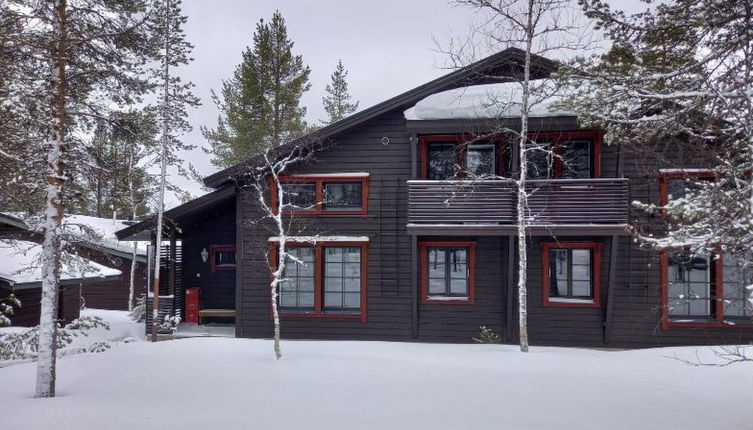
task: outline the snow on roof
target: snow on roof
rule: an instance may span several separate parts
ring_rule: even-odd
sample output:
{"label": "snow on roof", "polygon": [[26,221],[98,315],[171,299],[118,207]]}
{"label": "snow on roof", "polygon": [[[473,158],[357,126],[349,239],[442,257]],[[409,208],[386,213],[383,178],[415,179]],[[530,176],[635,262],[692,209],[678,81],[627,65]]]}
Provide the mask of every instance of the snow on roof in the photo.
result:
{"label": "snow on roof", "polygon": [[[41,261],[42,245],[31,242],[23,241],[0,240],[0,277],[14,284],[38,283],[42,281],[41,268]],[[115,276],[120,276],[122,272],[64,252],[61,273],[61,280],[88,279]]]}
{"label": "snow on roof", "polygon": [[[125,221],[108,218],[103,218],[81,215],[65,215],[63,223],[67,231],[72,234],[78,236],[82,240],[91,244],[131,254],[133,250],[133,241],[119,241],[114,233],[131,225]],[[150,243],[146,241],[136,241],[137,249],[137,254],[144,256],[147,254],[147,245]],[[93,231],[98,237],[92,235],[90,231]]]}
{"label": "snow on roof", "polygon": [[[421,100],[414,106],[404,112],[405,119],[410,120],[509,118],[521,117],[522,99],[522,90],[520,82],[501,83],[464,87],[433,94]],[[535,95],[532,99],[536,103],[529,109],[529,116],[534,117],[569,116],[576,116],[573,112],[551,108],[554,103],[562,100],[562,96],[556,93],[552,84],[548,82],[540,83],[532,81]]]}

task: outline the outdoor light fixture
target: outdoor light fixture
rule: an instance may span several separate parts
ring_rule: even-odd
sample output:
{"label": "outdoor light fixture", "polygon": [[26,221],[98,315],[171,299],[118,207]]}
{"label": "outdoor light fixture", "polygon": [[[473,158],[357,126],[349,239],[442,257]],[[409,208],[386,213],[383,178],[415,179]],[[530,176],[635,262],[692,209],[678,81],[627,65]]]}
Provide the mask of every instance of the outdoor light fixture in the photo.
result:
{"label": "outdoor light fixture", "polygon": [[209,255],[207,249],[205,248],[201,251],[201,255],[202,261],[206,263]]}

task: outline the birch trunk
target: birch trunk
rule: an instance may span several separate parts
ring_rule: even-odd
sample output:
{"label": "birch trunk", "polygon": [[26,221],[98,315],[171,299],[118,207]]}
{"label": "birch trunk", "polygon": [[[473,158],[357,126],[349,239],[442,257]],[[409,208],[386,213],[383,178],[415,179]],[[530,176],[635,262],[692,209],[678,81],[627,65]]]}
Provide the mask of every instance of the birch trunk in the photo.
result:
{"label": "birch trunk", "polygon": [[[134,154],[134,148],[131,146],[129,154],[128,182],[130,203],[131,207],[131,219],[135,221],[137,214],[137,207],[133,182]],[[137,265],[137,243],[133,242],[132,256],[130,270],[129,290],[128,307],[129,313],[133,311],[135,295],[135,277]]]}
{"label": "birch trunk", "polygon": [[64,149],[66,118],[66,75],[67,59],[66,55],[67,21],[66,0],[60,0],[56,6],[56,16],[54,22],[55,45],[52,86],[54,96],[53,107],[55,114],[54,138],[49,141],[47,161],[48,169],[45,217],[43,231],[42,292],[39,329],[39,348],[38,352],[35,397],[55,397],[56,343],[57,328],[56,321],[61,259],[61,243],[59,235],[63,216],[62,190],[65,180],[62,156]]}
{"label": "birch trunk", "polygon": [[534,29],[533,19],[534,9],[534,0],[528,0],[528,7],[526,33],[526,47],[524,65],[524,72],[521,114],[521,127],[519,144],[520,162],[520,174],[518,184],[517,212],[518,222],[517,228],[519,261],[518,270],[519,326],[519,334],[520,348],[522,352],[528,352],[529,348],[527,324],[527,220],[526,214],[527,198],[527,150],[526,146],[527,140],[530,87],[530,63]]}

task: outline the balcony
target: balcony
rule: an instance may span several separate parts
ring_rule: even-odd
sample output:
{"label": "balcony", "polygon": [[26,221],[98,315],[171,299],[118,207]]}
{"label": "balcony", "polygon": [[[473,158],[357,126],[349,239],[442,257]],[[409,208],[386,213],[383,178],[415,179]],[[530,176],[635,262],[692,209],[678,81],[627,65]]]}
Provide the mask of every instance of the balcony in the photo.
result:
{"label": "balcony", "polygon": [[[516,209],[517,197],[515,183],[509,180],[467,181],[443,181],[413,180],[408,182],[408,231],[417,234],[444,234],[451,235],[474,234],[506,235],[515,234],[517,221]],[[596,179],[564,179],[527,181],[529,194],[526,215],[527,223],[532,234],[558,233],[563,234],[622,234],[628,222],[629,205],[628,179],[618,178],[600,178]]]}

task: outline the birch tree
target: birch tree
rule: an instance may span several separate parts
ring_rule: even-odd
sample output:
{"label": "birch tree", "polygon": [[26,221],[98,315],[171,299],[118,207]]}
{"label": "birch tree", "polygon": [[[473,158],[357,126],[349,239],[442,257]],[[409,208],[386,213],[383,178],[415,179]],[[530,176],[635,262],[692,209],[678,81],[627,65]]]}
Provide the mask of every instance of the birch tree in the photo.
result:
{"label": "birch tree", "polygon": [[469,65],[480,51],[495,51],[514,46],[524,51],[523,62],[519,69],[507,74],[481,73],[488,80],[499,82],[517,82],[518,90],[515,98],[509,93],[490,95],[488,104],[501,112],[514,112],[520,119],[520,127],[515,129],[501,126],[493,133],[512,134],[519,153],[519,171],[514,181],[516,193],[518,271],[517,276],[519,339],[522,353],[529,350],[527,315],[528,230],[533,220],[527,210],[528,198],[532,190],[529,182],[534,154],[551,159],[557,155],[545,146],[538,144],[529,137],[529,120],[533,108],[547,102],[559,91],[552,79],[532,76],[532,59],[534,55],[546,56],[561,55],[566,51],[589,49],[591,43],[579,21],[580,15],[573,2],[566,0],[457,0],[455,4],[473,9],[482,14],[484,18],[483,25],[471,27],[471,37],[458,43],[453,42],[446,51],[454,67]]}

